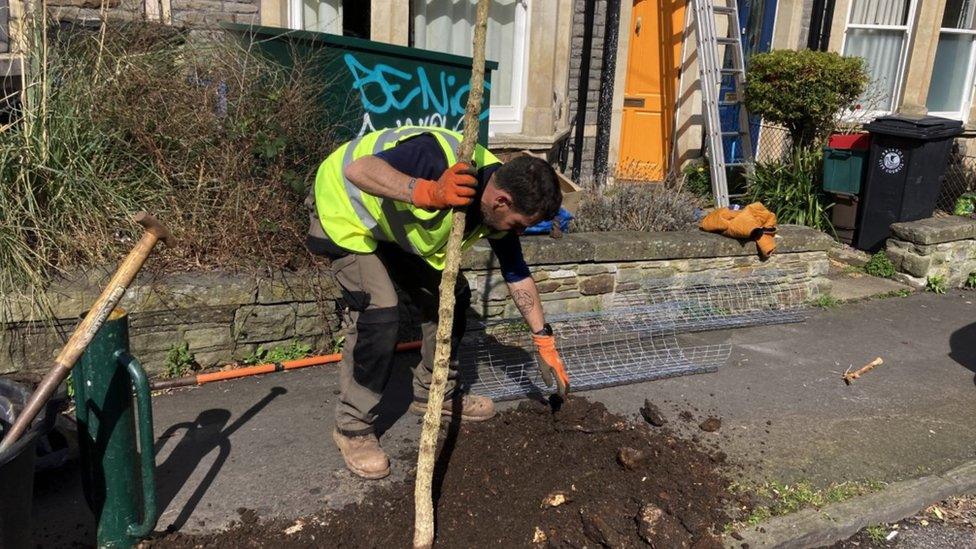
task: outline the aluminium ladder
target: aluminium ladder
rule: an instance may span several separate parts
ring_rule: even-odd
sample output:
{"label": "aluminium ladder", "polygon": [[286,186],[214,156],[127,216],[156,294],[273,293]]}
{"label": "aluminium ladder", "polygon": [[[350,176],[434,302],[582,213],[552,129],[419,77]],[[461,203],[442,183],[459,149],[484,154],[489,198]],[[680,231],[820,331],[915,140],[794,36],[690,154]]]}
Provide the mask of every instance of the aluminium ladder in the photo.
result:
{"label": "aluminium ladder", "polygon": [[[748,115],[743,101],[746,75],[737,4],[736,0],[726,0],[726,5],[715,5],[715,0],[692,0],[696,27],[696,35],[706,139],[713,193],[717,207],[729,206],[729,195],[726,167],[742,167],[749,173],[752,169],[753,153]],[[724,131],[721,126],[720,107],[737,108],[737,128]],[[725,159],[724,137],[737,137],[742,151],[737,158]],[[727,76],[733,77],[734,92],[723,99],[719,97],[722,81]],[[727,36],[717,36],[716,17],[727,17]],[[727,57],[719,54],[729,52],[731,47],[731,68],[726,68],[719,62]]]}

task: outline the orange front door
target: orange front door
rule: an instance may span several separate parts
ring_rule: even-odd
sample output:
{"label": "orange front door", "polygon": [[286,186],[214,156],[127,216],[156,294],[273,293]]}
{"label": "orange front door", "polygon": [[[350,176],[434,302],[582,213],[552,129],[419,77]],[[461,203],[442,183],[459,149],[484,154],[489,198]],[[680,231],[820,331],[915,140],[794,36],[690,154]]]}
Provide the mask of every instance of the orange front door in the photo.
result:
{"label": "orange front door", "polygon": [[679,75],[685,6],[685,0],[633,0],[628,61],[622,122],[620,156],[616,176],[621,179],[648,181],[664,181],[669,168],[674,119],[675,98]]}

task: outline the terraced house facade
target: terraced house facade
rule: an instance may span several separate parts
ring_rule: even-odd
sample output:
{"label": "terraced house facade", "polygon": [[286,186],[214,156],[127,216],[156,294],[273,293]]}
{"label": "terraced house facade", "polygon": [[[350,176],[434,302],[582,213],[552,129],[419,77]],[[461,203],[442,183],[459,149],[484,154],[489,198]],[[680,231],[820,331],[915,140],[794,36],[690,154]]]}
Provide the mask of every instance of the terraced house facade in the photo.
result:
{"label": "terraced house facade", "polygon": [[[702,153],[701,111],[694,29],[687,0],[495,0],[491,9],[487,57],[499,64],[492,76],[489,145],[498,150],[531,150],[545,154],[578,178],[606,175],[641,180],[662,180]],[[969,128],[976,127],[976,109],[973,99],[976,58],[976,2],[969,0],[739,0],[739,19],[746,56],[769,50],[812,48],[865,57],[874,82],[851,117],[863,121],[885,113],[932,114],[963,120]],[[212,26],[227,22],[324,32],[452,54],[469,55],[475,1],[437,0],[107,0],[50,0],[47,4],[53,18],[96,22],[104,11],[110,19],[142,19],[189,27]],[[19,52],[26,46],[20,28],[25,6],[21,0],[0,0],[0,65],[7,89],[16,89],[21,67]],[[776,155],[783,147],[783,132],[757,124],[754,133],[758,155]]]}

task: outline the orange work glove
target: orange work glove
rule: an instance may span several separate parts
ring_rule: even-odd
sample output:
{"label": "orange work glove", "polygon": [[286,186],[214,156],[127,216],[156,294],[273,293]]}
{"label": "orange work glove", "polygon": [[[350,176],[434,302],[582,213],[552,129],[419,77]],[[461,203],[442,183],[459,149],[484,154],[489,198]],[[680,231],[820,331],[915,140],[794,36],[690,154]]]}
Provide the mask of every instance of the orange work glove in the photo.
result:
{"label": "orange work glove", "polygon": [[437,181],[422,179],[417,179],[412,195],[412,204],[425,209],[445,209],[453,207],[466,206],[471,202],[476,193],[477,182],[474,169],[466,163],[458,162],[443,172]]}
{"label": "orange work glove", "polygon": [[570,382],[563,362],[559,356],[555,344],[555,337],[550,335],[539,335],[533,334],[533,340],[537,348],[538,360],[541,376],[548,387],[552,387],[554,374],[559,396],[565,397],[568,392]]}

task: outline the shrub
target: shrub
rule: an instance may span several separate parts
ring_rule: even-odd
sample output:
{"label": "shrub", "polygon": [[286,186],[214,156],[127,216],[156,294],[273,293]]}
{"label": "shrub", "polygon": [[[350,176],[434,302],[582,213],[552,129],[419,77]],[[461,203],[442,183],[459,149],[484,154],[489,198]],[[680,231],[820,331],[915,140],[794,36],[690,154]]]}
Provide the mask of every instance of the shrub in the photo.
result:
{"label": "shrub", "polygon": [[287,265],[305,256],[301,246],[307,220],[301,206],[304,189],[333,145],[328,129],[320,123],[325,105],[317,98],[326,82],[301,68],[315,60],[299,60],[294,69],[281,67],[249,50],[233,38],[216,33],[200,39],[172,28],[149,24],[108,25],[102,42],[97,31],[74,29],[51,31],[46,77],[28,84],[46,93],[29,93],[18,118],[0,134],[0,263],[0,295],[37,288],[60,269],[118,260],[140,230],[129,221],[134,212],[144,209],[154,213],[173,230],[182,245],[174,249],[161,248],[150,267],[176,269],[191,267],[246,268]]}
{"label": "shrub", "polygon": [[968,276],[965,284],[966,288],[972,289],[976,289],[976,272],[972,272]]}
{"label": "shrub", "polygon": [[871,257],[869,261],[865,265],[864,269],[867,274],[878,277],[885,278],[891,278],[895,273],[895,268],[893,263],[884,251],[879,251]]}
{"label": "shrub", "polygon": [[619,184],[608,187],[589,186],[583,189],[584,195],[577,210],[574,222],[576,231],[605,231],[624,230],[647,231],[669,231],[689,229],[695,227],[697,222],[696,210],[701,204],[701,199],[689,193],[673,189],[663,184],[648,183],[644,184]]}
{"label": "shrub", "polygon": [[786,127],[790,132],[794,145],[805,148],[824,137],[834,128],[835,118],[842,109],[849,108],[865,90],[869,82],[864,59],[857,57],[843,57],[833,52],[778,50],[751,56],[745,94],[746,108],[753,114],[762,116],[766,121]]}
{"label": "shrub", "polygon": [[833,230],[828,213],[831,206],[820,185],[822,153],[815,149],[795,149],[786,160],[761,163],[756,164],[754,173],[750,178],[747,196],[750,201],[760,201],[771,211],[775,213],[779,223],[805,225],[820,230]]}

